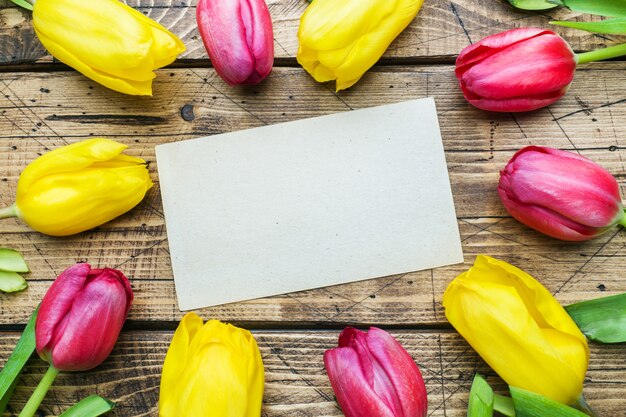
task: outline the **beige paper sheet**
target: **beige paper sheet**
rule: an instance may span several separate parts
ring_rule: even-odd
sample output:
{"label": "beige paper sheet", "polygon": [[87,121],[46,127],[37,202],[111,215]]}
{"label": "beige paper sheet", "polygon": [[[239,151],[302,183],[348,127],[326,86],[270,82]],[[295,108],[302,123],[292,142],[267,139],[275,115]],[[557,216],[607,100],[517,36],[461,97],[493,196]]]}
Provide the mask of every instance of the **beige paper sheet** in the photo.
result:
{"label": "beige paper sheet", "polygon": [[185,310],[437,267],[464,261],[434,101],[422,99],[157,146],[157,162],[179,308]]}

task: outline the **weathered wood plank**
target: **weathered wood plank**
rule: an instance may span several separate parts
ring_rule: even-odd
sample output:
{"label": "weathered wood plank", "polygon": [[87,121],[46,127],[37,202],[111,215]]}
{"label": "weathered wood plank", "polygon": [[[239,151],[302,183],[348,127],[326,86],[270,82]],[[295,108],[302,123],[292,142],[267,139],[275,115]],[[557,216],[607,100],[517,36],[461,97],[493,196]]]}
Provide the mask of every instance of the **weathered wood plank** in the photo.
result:
{"label": "weathered wood plank", "polygon": [[134,152],[153,162],[155,144],[214,134],[429,96],[436,99],[445,147],[448,152],[468,151],[479,152],[475,160],[492,157],[490,151],[513,151],[529,143],[571,149],[615,149],[620,147],[626,128],[626,63],[613,62],[586,65],[579,69],[568,94],[552,106],[529,113],[517,114],[488,113],[474,108],[463,99],[451,66],[377,67],[352,89],[336,94],[329,85],[316,83],[300,68],[277,68],[263,86],[230,88],[218,78],[212,69],[176,69],[159,71],[153,98],[137,98],[113,92],[73,72],[33,73],[4,73],[0,75],[0,149],[9,152],[10,157],[3,178],[15,177],[24,164],[49,148],[90,136],[104,136],[118,138],[133,146]]}
{"label": "weathered wood plank", "polygon": [[[171,332],[135,332],[124,332],[112,354],[103,365],[88,373],[61,373],[40,408],[42,416],[58,415],[73,403],[90,394],[95,393],[118,402],[118,407],[112,412],[111,416],[156,416],[161,367],[171,338]],[[325,350],[336,346],[337,332],[254,332],[262,353],[266,374],[263,416],[338,417],[342,416],[325,373],[322,357]],[[392,331],[420,366],[427,388],[429,403],[429,416],[461,417],[466,415],[468,393],[474,373],[479,371],[499,391],[504,393],[506,387],[460,336],[452,332]],[[626,354],[626,347],[618,345],[608,346],[591,345],[591,360],[584,391],[588,401],[601,416],[622,416],[626,405],[625,385],[626,371],[623,359]],[[45,370],[45,364],[37,358],[32,358],[10,404],[10,415],[17,415]],[[4,333],[0,339],[0,363],[6,359],[17,340],[16,334]]]}
{"label": "weathered wood plank", "polygon": [[[419,59],[433,57],[453,57],[464,47],[488,35],[515,27],[548,27],[548,22],[555,19],[598,20],[598,18],[571,12],[565,9],[555,10],[539,14],[514,10],[505,0],[486,0],[478,1],[458,0],[453,2],[442,0],[427,0],[419,14],[408,27],[388,49],[385,58]],[[7,0],[0,0],[0,65],[25,64],[52,62],[51,58],[36,38],[32,28],[31,13],[18,8]],[[188,49],[180,58],[186,60],[208,59],[196,26],[195,13],[196,1],[164,0],[148,1],[133,0],[126,3],[162,24],[182,39]],[[297,33],[300,17],[308,3],[304,0],[267,0],[274,24],[275,54],[277,58],[294,58],[298,49]],[[620,38],[612,35],[600,36],[570,29],[558,28],[558,32],[563,34],[576,50],[589,50],[619,42]]]}
{"label": "weathered wood plank", "polygon": [[[482,253],[506,260],[534,275],[564,304],[626,291],[626,283],[621,272],[626,269],[626,233],[617,229],[588,243],[564,244],[531,231],[509,218],[462,219],[459,223],[465,255],[465,264],[364,281],[210,308],[201,310],[204,315],[258,326],[273,325],[285,326],[306,324],[331,325],[338,323],[379,323],[391,325],[439,325],[447,323],[440,302],[446,286],[456,276],[472,264],[476,255]],[[0,294],[0,324],[25,323],[54,278],[66,267],[78,261],[88,261],[95,267],[118,267],[131,279],[135,294],[135,304],[130,314],[130,320],[158,322],[177,320],[183,315],[177,308],[167,245],[164,234],[154,240],[150,235],[154,230],[164,230],[159,227],[88,233],[59,240],[35,233],[19,234],[0,234],[0,246],[8,246],[20,250],[25,256],[33,272],[27,276],[31,287],[26,292],[15,294]]]}

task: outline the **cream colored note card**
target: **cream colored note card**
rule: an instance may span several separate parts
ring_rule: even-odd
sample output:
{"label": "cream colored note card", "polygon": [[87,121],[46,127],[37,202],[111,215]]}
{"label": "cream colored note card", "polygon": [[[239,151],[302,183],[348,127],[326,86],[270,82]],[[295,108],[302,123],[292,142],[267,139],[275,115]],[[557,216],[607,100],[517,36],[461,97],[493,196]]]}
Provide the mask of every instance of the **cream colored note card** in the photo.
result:
{"label": "cream colored note card", "polygon": [[422,99],[156,146],[157,161],[178,302],[181,311],[437,267],[464,261],[434,100]]}

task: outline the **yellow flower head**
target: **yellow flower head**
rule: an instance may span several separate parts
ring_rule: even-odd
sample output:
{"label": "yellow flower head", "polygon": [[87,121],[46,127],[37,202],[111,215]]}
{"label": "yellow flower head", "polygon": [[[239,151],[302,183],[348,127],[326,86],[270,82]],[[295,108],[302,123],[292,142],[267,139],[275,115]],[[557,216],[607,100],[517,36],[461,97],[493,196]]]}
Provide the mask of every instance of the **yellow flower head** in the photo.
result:
{"label": "yellow flower head", "polygon": [[361,77],[383,54],[392,41],[400,34],[417,14],[424,0],[314,0],[302,15],[298,33],[299,45],[297,60],[319,83],[336,79],[336,91],[345,89],[356,83]]}
{"label": "yellow flower head", "polygon": [[264,385],[264,370],[261,355],[256,343],[250,332],[215,320],[210,320],[203,325],[202,319],[194,313],[189,313],[182,320],[174,335],[164,363],[160,388],[159,417],[260,417]]}
{"label": "yellow flower head", "polygon": [[93,228],[113,219],[131,209],[139,203],[153,184],[151,180],[144,160],[122,154],[127,145],[106,139],[94,138],[62,147],[46,153],[29,164],[20,175],[17,188],[15,209],[17,215],[35,230],[49,235],[62,236],[74,234]]}
{"label": "yellow flower head", "polygon": [[510,385],[534,392],[563,403],[572,404],[580,397],[589,359],[589,349],[585,338],[569,315],[547,290],[529,274],[505,262],[486,256],[477,256],[474,266],[451,282],[444,295],[443,302],[447,319],[491,367]]}
{"label": "yellow flower head", "polygon": [[36,0],[33,10],[33,26],[38,37],[45,48],[56,58],[90,78],[109,88],[123,93],[137,95],[151,95],[154,70],[169,64],[185,49],[183,43],[174,35],[162,26],[134,9],[117,0]]}

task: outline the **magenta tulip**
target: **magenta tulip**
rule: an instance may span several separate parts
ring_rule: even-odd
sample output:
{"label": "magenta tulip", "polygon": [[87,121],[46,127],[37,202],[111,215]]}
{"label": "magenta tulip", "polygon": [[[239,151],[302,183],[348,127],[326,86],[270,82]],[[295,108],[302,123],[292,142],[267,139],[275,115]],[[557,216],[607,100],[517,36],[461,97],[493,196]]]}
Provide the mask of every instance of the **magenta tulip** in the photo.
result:
{"label": "magenta tulip", "polygon": [[427,398],[426,389],[419,368],[405,349],[388,333],[373,326],[367,333],[348,326],[339,336],[338,348],[327,350],[324,355],[324,363],[333,389],[343,412],[346,417],[424,417],[427,412]]}
{"label": "magenta tulip", "polygon": [[89,264],[83,263],[67,268],[53,283],[42,300],[37,317],[35,329],[37,351],[40,357],[49,362],[56,370],[71,371],[82,371],[92,369],[104,361],[111,352],[125,321],[133,299],[133,293],[128,280],[121,272],[113,269],[91,269]]}
{"label": "magenta tulip", "polygon": [[518,151],[500,173],[498,192],[507,211],[520,222],[545,234],[562,240],[575,241],[588,240],[605,232],[618,223],[625,225],[626,221],[617,182],[613,176],[603,168],[590,160],[577,154],[545,147],[529,146]]}
{"label": "magenta tulip", "polygon": [[533,28],[519,28],[489,36],[463,50],[456,60],[456,74],[466,100],[480,109],[499,112],[514,112],[529,111],[550,105],[563,96],[573,79],[576,66],[576,56],[566,41],[552,31]]}
{"label": "magenta tulip", "polygon": [[257,84],[269,75],[273,65],[273,33],[271,17],[267,6],[264,0],[199,0],[196,9],[196,15],[199,31],[213,66],[222,79],[231,85],[248,84]]}

